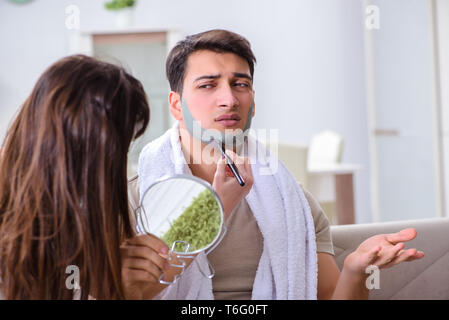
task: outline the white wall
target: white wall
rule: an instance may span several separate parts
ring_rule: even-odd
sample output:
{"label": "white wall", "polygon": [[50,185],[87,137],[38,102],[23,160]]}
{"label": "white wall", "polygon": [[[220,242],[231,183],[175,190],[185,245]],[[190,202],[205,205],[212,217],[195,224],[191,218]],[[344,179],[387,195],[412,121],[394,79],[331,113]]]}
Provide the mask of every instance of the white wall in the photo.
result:
{"label": "white wall", "polygon": [[[178,26],[184,35],[215,28],[225,28],[241,34],[248,38],[252,44],[258,62],[255,73],[256,115],[253,122],[255,128],[280,129],[280,141],[289,143],[308,144],[313,134],[325,129],[335,130],[343,136],[345,143],[343,161],[365,165],[365,170],[357,174],[355,180],[357,222],[370,222],[369,168],[367,114],[366,107],[363,42],[363,28],[361,0],[283,0],[277,1],[245,0],[212,1],[190,0],[173,0],[162,2],[138,0],[135,24],[142,27],[167,27]],[[80,7],[81,29],[109,28],[113,23],[113,14],[104,10],[100,0],[39,0],[26,5],[14,5],[6,1],[0,1],[0,117],[0,137],[4,135],[7,124],[32,88],[37,78],[48,65],[68,53],[68,41],[69,31],[65,28],[66,6],[74,3]]]}
{"label": "white wall", "polygon": [[7,1],[0,1],[0,133],[0,138],[4,136],[8,124],[18,108],[24,101],[39,76],[48,65],[60,57],[65,55],[67,51],[67,43],[66,38],[68,33],[64,27],[64,6],[63,1],[35,1],[27,5],[15,5]]}

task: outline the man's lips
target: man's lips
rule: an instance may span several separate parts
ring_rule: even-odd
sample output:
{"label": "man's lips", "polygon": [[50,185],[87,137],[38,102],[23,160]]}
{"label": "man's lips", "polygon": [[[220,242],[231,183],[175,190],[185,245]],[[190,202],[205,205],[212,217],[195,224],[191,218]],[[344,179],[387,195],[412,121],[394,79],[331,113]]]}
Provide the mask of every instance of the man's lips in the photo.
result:
{"label": "man's lips", "polygon": [[237,114],[230,114],[228,115],[222,115],[216,118],[215,121],[225,126],[233,126],[237,124],[241,119]]}
{"label": "man's lips", "polygon": [[215,119],[216,121],[227,120],[237,120],[237,121],[241,119],[237,114],[225,114],[227,115],[222,115],[220,116]]}

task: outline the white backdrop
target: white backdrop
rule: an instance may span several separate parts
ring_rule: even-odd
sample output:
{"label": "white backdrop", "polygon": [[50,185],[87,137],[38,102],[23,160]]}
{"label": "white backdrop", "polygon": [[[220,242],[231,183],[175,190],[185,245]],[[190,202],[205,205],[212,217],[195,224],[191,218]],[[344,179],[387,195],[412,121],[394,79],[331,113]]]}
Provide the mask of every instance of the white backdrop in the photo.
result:
{"label": "white backdrop", "polygon": [[[341,134],[346,142],[342,161],[362,164],[366,170],[356,173],[355,182],[357,222],[371,222],[370,206],[368,136],[365,87],[362,0],[245,0],[212,1],[194,0],[174,0],[166,1],[138,0],[135,24],[142,27],[166,27],[177,26],[183,34],[191,34],[214,28],[225,28],[244,35],[251,42],[258,61],[255,72],[256,114],[253,123],[255,128],[279,129],[280,142],[300,144],[308,144],[313,134],[325,129],[331,129]],[[107,28],[113,25],[113,15],[104,9],[102,0],[36,0],[26,5],[17,5],[1,0],[0,8],[0,136],[3,137],[9,122],[19,106],[30,92],[39,75],[55,60],[68,54],[68,40],[70,32],[65,26],[65,7],[75,3],[80,9],[81,29]]]}

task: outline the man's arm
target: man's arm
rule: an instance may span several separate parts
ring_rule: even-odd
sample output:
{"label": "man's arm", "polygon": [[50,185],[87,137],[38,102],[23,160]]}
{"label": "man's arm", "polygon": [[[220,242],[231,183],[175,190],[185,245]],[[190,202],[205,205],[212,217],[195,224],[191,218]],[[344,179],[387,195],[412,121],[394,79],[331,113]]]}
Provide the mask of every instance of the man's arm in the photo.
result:
{"label": "man's arm", "polygon": [[343,270],[339,274],[334,258],[330,255],[323,253],[318,253],[318,299],[347,299],[351,300],[360,299],[368,299],[369,295],[369,291],[366,286],[366,280],[369,275],[364,272],[368,266],[373,265],[379,268],[388,268],[406,261],[412,261],[423,258],[424,253],[413,248],[404,250],[404,242],[412,240],[416,237],[416,230],[412,229],[405,229],[397,233],[377,235],[369,238],[363,242],[356,250],[347,256],[344,263]]}
{"label": "man's arm", "polygon": [[318,287],[317,298],[320,300],[343,299],[357,300],[364,299],[368,299],[369,292],[365,285],[366,280],[368,275],[360,275],[358,278],[347,274],[346,270],[340,271],[333,256],[327,253],[318,253]]}
{"label": "man's arm", "polygon": [[340,271],[337,265],[333,256],[328,253],[318,252],[317,256],[318,260],[318,287],[317,298],[320,300],[330,300],[334,293],[340,275]]}
{"label": "man's arm", "polygon": [[334,259],[334,253],[330,229],[330,223],[326,215],[318,202],[308,190],[301,186],[304,192],[306,199],[309,204],[314,222],[317,250],[318,274],[318,283],[317,298],[320,300],[326,300],[331,299],[335,290],[340,275],[340,271]]}

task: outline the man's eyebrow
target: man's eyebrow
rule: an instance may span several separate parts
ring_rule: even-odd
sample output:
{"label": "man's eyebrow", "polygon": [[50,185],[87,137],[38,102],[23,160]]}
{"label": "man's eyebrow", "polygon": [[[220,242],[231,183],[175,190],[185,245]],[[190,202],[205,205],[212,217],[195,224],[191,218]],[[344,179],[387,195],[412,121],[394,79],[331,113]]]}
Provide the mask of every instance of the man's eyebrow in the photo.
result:
{"label": "man's eyebrow", "polygon": [[240,78],[244,78],[248,79],[252,81],[252,77],[249,75],[245,73],[233,73],[234,77]]}
{"label": "man's eyebrow", "polygon": [[215,74],[217,75],[204,75],[199,77],[194,80],[194,82],[205,79],[216,79],[221,77],[221,75],[219,74]]}
{"label": "man's eyebrow", "polygon": [[[204,75],[197,78],[193,81],[196,82],[205,79],[217,79],[221,77],[221,74],[216,74],[214,75]],[[245,78],[250,80],[251,81],[252,81],[252,77],[249,74],[245,73],[234,72],[233,75],[234,77],[239,78]]]}

